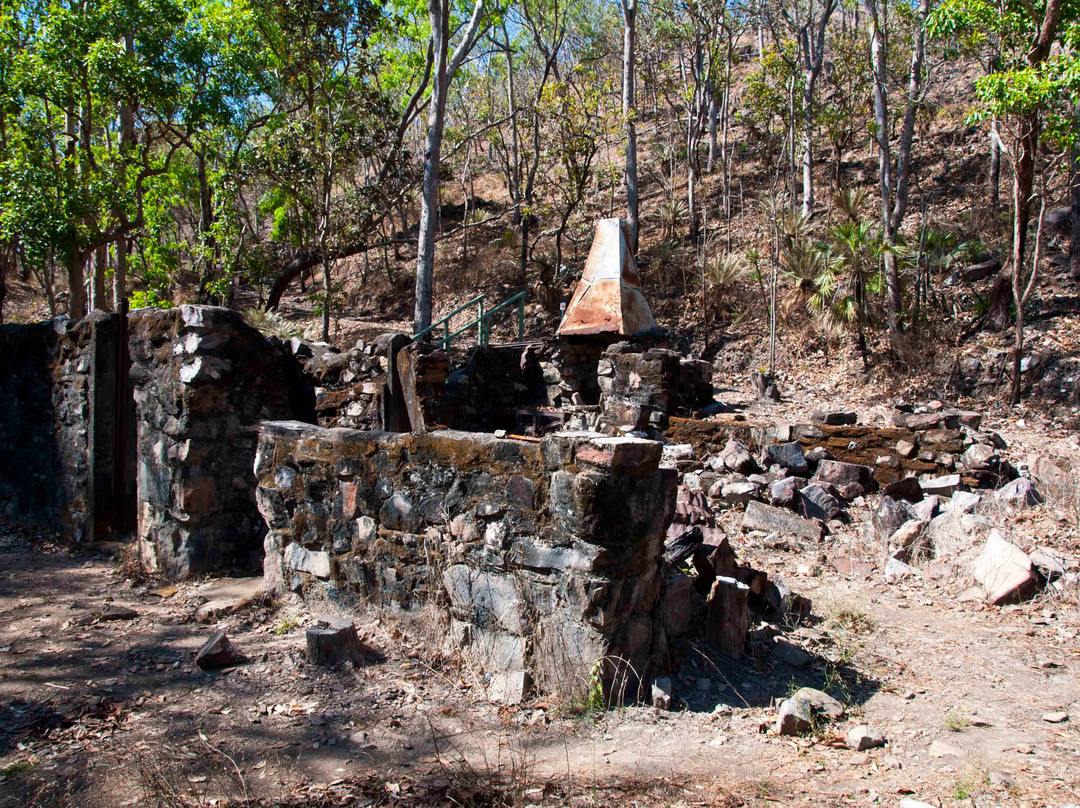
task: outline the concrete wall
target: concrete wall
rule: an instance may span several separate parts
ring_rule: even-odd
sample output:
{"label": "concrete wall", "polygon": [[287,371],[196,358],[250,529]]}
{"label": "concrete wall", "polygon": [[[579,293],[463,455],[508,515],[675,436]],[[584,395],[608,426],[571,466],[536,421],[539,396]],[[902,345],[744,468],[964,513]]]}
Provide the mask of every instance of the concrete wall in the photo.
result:
{"label": "concrete wall", "polygon": [[[294,423],[263,423],[256,465],[259,507],[267,523],[265,574],[269,591],[317,592],[344,606],[365,601],[393,611],[411,611],[430,603],[450,611],[454,637],[478,663],[495,676],[495,688],[511,699],[533,678],[545,691],[586,687],[596,660],[608,659],[602,673],[610,685],[629,669],[644,677],[666,643],[653,618],[662,584],[661,559],[665,530],[674,512],[676,472],[659,468],[661,444],[649,441],[574,433],[551,434],[539,442],[497,439],[489,435],[442,430],[421,434],[395,434],[315,427]],[[633,692],[637,679],[633,674],[623,682]]]}

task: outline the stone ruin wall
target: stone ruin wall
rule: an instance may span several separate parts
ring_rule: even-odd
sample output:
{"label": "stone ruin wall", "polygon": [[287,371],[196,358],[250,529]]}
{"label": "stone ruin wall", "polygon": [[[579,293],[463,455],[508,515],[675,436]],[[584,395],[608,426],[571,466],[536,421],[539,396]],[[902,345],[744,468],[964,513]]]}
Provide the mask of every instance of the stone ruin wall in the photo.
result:
{"label": "stone ruin wall", "polygon": [[291,356],[246,324],[238,313],[223,308],[184,306],[170,310],[142,309],[130,315],[131,374],[138,414],[138,536],[143,567],[175,579],[250,564],[252,554],[257,555],[266,529],[256,507],[253,468],[260,421],[292,417],[297,403],[290,401]]}
{"label": "stone ruin wall", "polygon": [[[0,444],[0,513],[11,518],[17,516],[59,530],[68,541],[92,540],[106,534],[119,521],[114,504],[114,462],[131,463],[133,447],[117,444],[115,430],[120,427],[117,399],[121,325],[119,316],[96,312],[74,325],[65,317],[28,325],[7,325],[0,327]],[[131,406],[123,417],[134,417]],[[124,457],[116,460],[118,446]]]}
{"label": "stone ruin wall", "polygon": [[665,531],[675,509],[676,472],[660,467],[661,445],[652,441],[560,432],[535,443],[443,429],[414,435],[321,428],[295,423],[264,423],[256,463],[259,507],[267,522],[265,576],[271,592],[293,590],[325,598],[347,609],[363,602],[405,613],[429,604],[450,609],[453,638],[494,677],[492,692],[510,701],[519,698],[531,680],[547,692],[586,687],[595,661],[609,660],[602,673],[609,686],[634,687],[666,649],[666,637],[656,613],[664,577],[662,558]]}

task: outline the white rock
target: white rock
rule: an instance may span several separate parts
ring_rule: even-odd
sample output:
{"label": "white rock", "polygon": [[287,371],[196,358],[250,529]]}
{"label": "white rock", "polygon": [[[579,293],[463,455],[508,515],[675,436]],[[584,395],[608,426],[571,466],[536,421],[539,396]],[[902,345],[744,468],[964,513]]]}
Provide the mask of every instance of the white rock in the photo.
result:
{"label": "white rock", "polygon": [[972,568],[973,577],[983,586],[988,601],[995,605],[1022,600],[1029,595],[1036,585],[1031,559],[1017,547],[1006,540],[998,530],[992,530],[982,553],[974,562]]}

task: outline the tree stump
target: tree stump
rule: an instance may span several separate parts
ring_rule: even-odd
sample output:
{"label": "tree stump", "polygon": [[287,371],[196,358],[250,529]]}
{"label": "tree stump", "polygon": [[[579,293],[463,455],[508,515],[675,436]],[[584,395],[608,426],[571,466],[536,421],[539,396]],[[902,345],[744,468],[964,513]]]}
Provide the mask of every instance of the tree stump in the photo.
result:
{"label": "tree stump", "polygon": [[364,664],[366,654],[353,622],[338,620],[322,620],[317,626],[306,629],[306,638],[308,657],[313,664],[324,666],[333,666],[343,662],[349,662],[358,667]]}
{"label": "tree stump", "polygon": [[741,659],[745,649],[746,636],[749,626],[749,608],[748,603],[749,587],[733,578],[727,577],[718,577],[713,583],[708,599],[706,625],[706,637],[717,650],[734,659]]}

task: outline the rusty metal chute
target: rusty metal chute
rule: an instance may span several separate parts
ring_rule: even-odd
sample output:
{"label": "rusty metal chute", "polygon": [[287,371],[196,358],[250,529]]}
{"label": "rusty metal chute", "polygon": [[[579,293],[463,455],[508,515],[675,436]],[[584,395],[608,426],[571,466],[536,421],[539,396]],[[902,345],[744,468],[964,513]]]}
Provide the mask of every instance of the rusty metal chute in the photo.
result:
{"label": "rusty metal chute", "polygon": [[657,327],[650,308],[642,293],[636,262],[632,251],[626,223],[618,218],[608,218],[599,222],[583,274],[557,332],[558,336],[578,336],[608,333],[629,336],[645,333]]}

